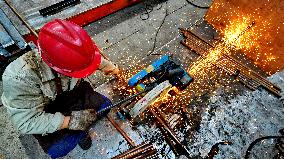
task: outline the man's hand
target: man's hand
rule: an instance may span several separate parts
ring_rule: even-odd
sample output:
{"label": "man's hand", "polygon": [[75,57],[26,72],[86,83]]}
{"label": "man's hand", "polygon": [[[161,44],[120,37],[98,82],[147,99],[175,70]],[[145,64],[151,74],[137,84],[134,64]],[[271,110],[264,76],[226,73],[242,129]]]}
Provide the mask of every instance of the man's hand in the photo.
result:
{"label": "man's hand", "polygon": [[119,68],[114,64],[107,60],[103,59],[102,60],[101,64],[99,68],[102,72],[104,72],[105,75],[117,75],[119,72]]}
{"label": "man's hand", "polygon": [[61,125],[60,129],[64,129],[69,127],[68,126],[70,120],[70,116],[65,116],[62,124]]}
{"label": "man's hand", "polygon": [[87,110],[76,111],[72,111],[69,122],[68,127],[69,129],[74,130],[86,130],[95,120],[96,122],[97,117],[96,110],[92,109],[85,109]]}

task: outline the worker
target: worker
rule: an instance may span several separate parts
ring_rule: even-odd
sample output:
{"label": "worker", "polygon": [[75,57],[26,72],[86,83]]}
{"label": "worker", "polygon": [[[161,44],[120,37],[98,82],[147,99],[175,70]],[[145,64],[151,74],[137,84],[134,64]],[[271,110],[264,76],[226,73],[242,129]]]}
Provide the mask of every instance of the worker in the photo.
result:
{"label": "worker", "polygon": [[85,150],[91,147],[92,142],[88,134],[88,128],[100,117],[96,112],[105,108],[111,104],[110,100],[105,96],[95,91],[87,81],[83,79],[93,74],[97,69],[107,74],[117,74],[119,71],[118,67],[102,57],[99,50],[85,30],[73,23],[68,21],[56,19],[43,26],[40,31],[37,44],[38,48],[24,54],[9,64],[2,75],[3,87],[2,101],[8,112],[13,123],[20,133],[25,134],[33,134],[45,152],[52,158],[58,158],[66,155],[78,145]]}

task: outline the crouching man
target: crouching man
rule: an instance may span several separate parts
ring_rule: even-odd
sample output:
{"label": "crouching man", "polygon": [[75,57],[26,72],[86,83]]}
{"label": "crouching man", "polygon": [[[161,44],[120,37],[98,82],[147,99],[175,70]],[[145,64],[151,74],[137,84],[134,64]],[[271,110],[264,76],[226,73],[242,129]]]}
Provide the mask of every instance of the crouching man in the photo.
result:
{"label": "crouching man", "polygon": [[106,97],[94,91],[88,82],[81,79],[93,74],[96,70],[100,70],[107,74],[117,74],[119,70],[110,62],[101,57],[99,50],[85,30],[73,23],[63,20],[56,19],[46,24],[39,32],[38,45],[39,50],[34,50],[27,53],[18,58],[7,67],[3,75],[3,89],[2,100],[4,105],[7,109],[13,123],[20,132],[24,134],[33,134],[45,152],[52,158],[62,157],[69,153],[78,144],[82,149],[86,149],[90,148],[92,142],[87,133],[89,126],[97,120],[98,116],[96,112],[106,107],[111,104],[110,100]]}

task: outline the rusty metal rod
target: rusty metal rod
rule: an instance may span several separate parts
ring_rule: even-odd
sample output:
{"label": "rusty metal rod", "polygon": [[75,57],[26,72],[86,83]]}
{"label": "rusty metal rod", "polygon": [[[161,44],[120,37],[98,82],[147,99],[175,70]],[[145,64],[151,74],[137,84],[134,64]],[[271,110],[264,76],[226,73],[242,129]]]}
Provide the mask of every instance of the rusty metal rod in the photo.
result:
{"label": "rusty metal rod", "polygon": [[4,0],[5,2],[11,9],[16,15],[24,24],[30,31],[30,32],[36,36],[38,39],[38,34],[30,25],[29,23],[28,25],[28,23],[24,18],[12,5],[8,0]]}
{"label": "rusty metal rod", "polygon": [[[190,153],[189,151],[181,142],[177,137],[173,131],[168,126],[166,122],[160,117],[162,117],[162,113],[161,115],[159,108],[155,107],[148,109],[150,112],[155,118],[158,122],[168,134],[170,138],[171,137],[173,139],[176,144],[177,145],[178,145],[180,150],[185,154],[182,155],[186,155],[189,159],[190,157]],[[157,113],[155,112],[156,109]],[[155,110],[153,110],[154,108]]]}
{"label": "rusty metal rod", "polygon": [[131,149],[124,152],[123,153],[116,156],[111,159],[119,159],[124,158],[130,154],[137,153],[138,150],[144,149],[150,146],[152,146],[146,143],[143,143]]}
{"label": "rusty metal rod", "polygon": [[102,49],[98,48],[101,55],[104,59],[109,60],[109,59],[105,53],[104,53]]}
{"label": "rusty metal rod", "polygon": [[176,147],[175,146],[174,142],[172,141],[174,140],[171,140],[166,131],[166,129],[165,131],[161,125],[160,128],[160,129],[163,135],[166,142],[170,147],[174,154],[178,155],[179,153]]}
{"label": "rusty metal rod", "polygon": [[121,127],[116,123],[112,117],[111,117],[108,113],[107,118],[115,128],[124,138],[132,147],[135,147],[135,143],[133,141]]}
{"label": "rusty metal rod", "polygon": [[179,140],[169,127],[167,125],[159,116],[151,107],[150,109],[148,109],[150,112],[155,118],[163,127],[171,136],[177,144],[181,144],[180,140]]}
{"label": "rusty metal rod", "polygon": [[135,147],[124,152],[123,153],[116,156],[111,159],[120,159],[125,156],[131,153],[143,148],[147,146],[149,144],[143,143]]}
{"label": "rusty metal rod", "polygon": [[151,150],[147,152],[144,152],[144,153],[138,156],[133,158],[134,159],[144,159],[148,157],[150,157],[156,154],[158,152],[154,149]]}
{"label": "rusty metal rod", "polygon": [[[232,62],[234,62],[240,67],[241,67],[242,70],[239,71],[246,71],[250,70],[249,72],[253,73],[253,74],[261,80],[261,82],[265,83],[269,86],[266,87],[272,86],[279,90],[281,90],[281,88],[274,84],[268,81],[263,77],[253,70],[239,62],[238,60],[231,56],[226,54],[222,53],[223,56],[228,58],[229,61],[231,58]],[[215,46],[209,43],[205,40],[194,33],[192,31],[183,29],[184,33],[186,31],[196,38],[196,39],[201,41],[205,44],[211,47],[211,48],[215,48]],[[247,76],[247,73],[246,74]]]}
{"label": "rusty metal rod", "polygon": [[132,158],[137,157],[143,154],[153,150],[154,148],[153,149],[152,145],[147,145],[147,147],[143,148],[141,148],[133,152],[127,154],[123,157],[120,159],[134,159]]}

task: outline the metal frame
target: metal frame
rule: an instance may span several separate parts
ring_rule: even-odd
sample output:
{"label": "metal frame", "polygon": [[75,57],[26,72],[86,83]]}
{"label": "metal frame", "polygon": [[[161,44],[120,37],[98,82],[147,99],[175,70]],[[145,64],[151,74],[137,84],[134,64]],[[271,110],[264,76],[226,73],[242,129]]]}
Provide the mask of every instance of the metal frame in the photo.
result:
{"label": "metal frame", "polygon": [[[142,1],[143,0],[114,0],[112,1],[107,3],[78,14],[79,15],[72,16],[66,19],[73,22],[81,26],[84,26],[89,24],[102,18],[118,11],[125,8],[138,3]],[[35,43],[37,43],[37,37],[30,33],[31,34],[24,35],[24,39],[27,41],[31,41]]]}

